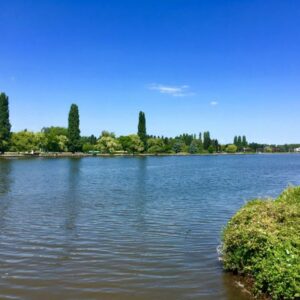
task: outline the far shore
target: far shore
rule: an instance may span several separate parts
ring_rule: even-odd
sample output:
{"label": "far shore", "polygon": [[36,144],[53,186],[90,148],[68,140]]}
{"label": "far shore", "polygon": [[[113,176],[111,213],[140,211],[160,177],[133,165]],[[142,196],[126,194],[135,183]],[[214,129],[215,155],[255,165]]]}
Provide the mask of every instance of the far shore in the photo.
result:
{"label": "far shore", "polygon": [[95,154],[79,152],[74,153],[68,152],[55,152],[35,153],[13,152],[5,152],[7,153],[0,154],[0,158],[70,158],[93,157],[132,157],[165,156],[213,156],[226,155],[224,156],[231,155],[267,155],[274,154],[278,155],[283,154],[300,154],[300,153],[296,152],[258,152],[260,153],[254,152],[244,152],[228,153],[224,152],[216,153],[198,153],[194,154],[182,152],[178,153],[114,153],[110,154],[106,153],[99,153]]}

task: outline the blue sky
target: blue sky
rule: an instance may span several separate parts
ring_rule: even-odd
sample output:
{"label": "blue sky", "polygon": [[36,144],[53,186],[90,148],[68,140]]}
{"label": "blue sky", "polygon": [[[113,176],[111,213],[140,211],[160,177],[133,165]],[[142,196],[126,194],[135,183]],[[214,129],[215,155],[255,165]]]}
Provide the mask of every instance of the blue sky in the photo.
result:
{"label": "blue sky", "polygon": [[46,126],[54,125],[67,126],[67,116],[71,103],[78,103],[80,111],[82,135],[99,134],[103,129],[113,131],[118,135],[136,132],[138,111],[142,110],[146,113],[148,134],[171,136],[185,132],[195,133],[209,129],[212,136],[223,142],[231,142],[234,134],[247,135],[249,141],[273,143],[300,142],[300,1],[252,0],[211,1],[207,0],[143,0],[77,1],[27,1],[0,0],[0,89],[9,95],[11,119],[14,131],[26,129],[37,131]]}

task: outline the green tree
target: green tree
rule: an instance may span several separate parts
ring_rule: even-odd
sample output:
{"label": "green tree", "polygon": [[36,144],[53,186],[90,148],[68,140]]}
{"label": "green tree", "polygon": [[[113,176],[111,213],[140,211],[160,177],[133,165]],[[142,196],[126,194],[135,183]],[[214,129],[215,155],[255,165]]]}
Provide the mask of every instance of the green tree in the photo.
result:
{"label": "green tree", "polygon": [[139,153],[143,151],[144,151],[144,147],[143,143],[138,135],[134,134],[126,136],[120,136],[118,140],[119,140],[124,151],[126,151],[133,154],[135,153]]}
{"label": "green tree", "polygon": [[21,152],[38,151],[40,146],[40,136],[34,133],[26,130],[15,133],[12,133],[11,140],[11,151],[17,152]]}
{"label": "green tree", "polygon": [[133,135],[129,135],[130,141],[129,145],[129,149],[128,149],[130,153],[139,153],[144,151],[144,145],[142,141],[141,140],[138,135],[132,134]]}
{"label": "green tree", "polygon": [[64,127],[54,126],[50,126],[52,127],[43,127],[41,131],[41,132],[45,133],[46,137],[49,134],[51,134],[55,136],[61,135],[68,136],[68,129]]}
{"label": "green tree", "polygon": [[56,152],[60,152],[67,151],[68,145],[68,129],[64,127],[52,126],[50,127],[46,127],[42,128],[41,132],[45,135],[46,143],[45,147],[41,148],[41,149],[45,151]]}
{"label": "green tree", "polygon": [[60,152],[64,152],[68,150],[68,138],[64,135],[59,135],[57,136],[58,150]]}
{"label": "green tree", "polygon": [[87,152],[95,150],[96,146],[92,144],[89,142],[84,142],[82,146],[82,151],[86,153]]}
{"label": "green tree", "polygon": [[182,134],[174,138],[177,139],[182,140],[185,145],[189,146],[194,138],[194,136],[190,134],[185,133],[183,134]]}
{"label": "green tree", "polygon": [[39,133],[35,133],[35,138],[37,147],[39,151],[44,151],[46,150],[48,141],[46,135],[42,132],[37,132]]}
{"label": "green tree", "polygon": [[203,143],[202,142],[202,133],[200,132],[198,136],[199,142]]}
{"label": "green tree", "polygon": [[195,139],[193,140],[192,141],[189,147],[189,153],[194,154],[199,152],[199,147],[200,141]]}
{"label": "green tree", "polygon": [[84,152],[88,152],[94,150],[94,145],[96,145],[98,139],[93,135],[89,136],[81,136],[81,140],[82,150]]}
{"label": "green tree", "polygon": [[110,132],[105,130],[104,129],[101,133],[100,139],[102,137],[109,137],[116,138],[115,133],[114,132]]}
{"label": "green tree", "polygon": [[199,141],[199,148],[203,150],[203,144],[202,135],[200,131],[199,135],[199,139],[198,137]]}
{"label": "green tree", "polygon": [[238,147],[238,151],[240,151],[242,147],[242,140],[241,136],[238,136],[237,138],[237,142],[236,146]]}
{"label": "green tree", "polygon": [[218,152],[220,150],[220,146],[218,140],[216,139],[212,139],[211,142],[212,147],[213,145],[214,151]]}
{"label": "green tree", "polygon": [[87,152],[95,150],[95,146],[97,143],[98,139],[93,135],[89,136],[81,136],[81,140],[82,150],[83,152]]}
{"label": "green tree", "polygon": [[161,153],[165,151],[165,147],[164,140],[162,138],[158,138],[154,139],[155,138],[151,138],[147,140],[148,148],[148,152],[151,153]]}
{"label": "green tree", "polygon": [[128,152],[128,151],[130,147],[130,141],[131,141],[129,137],[130,136],[120,136],[118,139],[119,143],[120,143],[123,150]]}
{"label": "green tree", "polygon": [[173,142],[172,150],[176,153],[183,152],[185,150],[185,146],[186,146],[183,141],[179,139],[175,139]]}
{"label": "green tree", "polygon": [[235,153],[237,150],[237,146],[233,144],[231,144],[227,146],[225,150],[226,152],[231,153]]}
{"label": "green tree", "polygon": [[111,154],[121,149],[121,145],[117,139],[113,136],[109,135],[106,135],[107,132],[104,132],[104,135],[102,134],[95,147],[95,149],[100,151],[103,153],[107,153]]}
{"label": "green tree", "polygon": [[242,140],[242,145],[243,147],[247,147],[248,143],[245,135],[243,135]]}
{"label": "green tree", "polygon": [[146,120],[144,112],[140,111],[139,113],[138,130],[138,135],[140,139],[143,143],[145,148],[147,144],[147,140],[146,125]]}
{"label": "green tree", "polygon": [[208,150],[208,149],[211,144],[211,140],[209,131],[205,132],[203,134],[203,146],[204,150]]}
{"label": "green tree", "polygon": [[234,136],[234,139],[233,144],[237,146],[238,142],[238,137],[236,136]]}
{"label": "green tree", "polygon": [[70,110],[68,120],[68,135],[69,151],[73,152],[73,153],[81,150],[80,135],[80,131],[79,124],[80,126],[79,113],[78,107],[76,104],[72,104]]}
{"label": "green tree", "polygon": [[8,97],[5,93],[1,93],[0,96],[0,152],[5,152],[8,148],[11,135],[11,125],[9,119],[9,102]]}
{"label": "green tree", "polygon": [[213,153],[214,152],[214,148],[213,145],[210,145],[207,150],[208,150],[209,153]]}
{"label": "green tree", "polygon": [[172,153],[172,139],[167,137],[164,137],[163,142],[164,140],[164,151],[162,152],[168,153]]}
{"label": "green tree", "polygon": [[97,138],[92,134],[89,138],[89,142],[91,145],[95,145],[97,142]]}

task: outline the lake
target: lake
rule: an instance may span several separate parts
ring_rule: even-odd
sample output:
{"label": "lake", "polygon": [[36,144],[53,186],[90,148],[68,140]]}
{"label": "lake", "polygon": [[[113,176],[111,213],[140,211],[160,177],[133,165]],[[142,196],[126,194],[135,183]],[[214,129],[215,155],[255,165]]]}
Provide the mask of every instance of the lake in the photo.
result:
{"label": "lake", "polygon": [[50,159],[0,159],[0,299],[107,299],[136,300],[161,299],[165,300],[188,299],[251,299],[248,294],[238,288],[232,275],[223,272],[217,253],[222,228],[233,214],[251,198],[277,196],[288,184],[300,185],[300,155],[294,154],[277,155],[248,155],[165,157],[68,158]]}

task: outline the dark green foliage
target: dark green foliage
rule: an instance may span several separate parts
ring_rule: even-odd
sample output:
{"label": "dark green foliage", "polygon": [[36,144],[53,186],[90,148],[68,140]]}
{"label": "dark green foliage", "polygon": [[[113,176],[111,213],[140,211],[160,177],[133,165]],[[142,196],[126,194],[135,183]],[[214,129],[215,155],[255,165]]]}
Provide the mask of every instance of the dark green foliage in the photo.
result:
{"label": "dark green foliage", "polygon": [[73,152],[80,151],[81,149],[80,136],[80,132],[79,123],[80,125],[79,116],[79,112],[78,107],[76,104],[72,104],[70,109],[68,121],[68,140],[69,138],[68,145],[69,151]]}
{"label": "dark green foliage", "polygon": [[147,140],[148,146],[148,152],[151,153],[163,153],[165,151],[165,147],[164,140],[161,138],[153,139],[155,138],[151,138]]}
{"label": "dark green foliage", "polygon": [[194,154],[199,152],[199,140],[194,139],[189,146],[189,153]]}
{"label": "dark green foliage", "polygon": [[175,139],[173,144],[172,149],[175,153],[183,152],[185,144],[182,140],[179,139]]}
{"label": "dark green foliage", "polygon": [[242,147],[242,140],[241,136],[238,136],[237,141],[237,145],[236,146],[238,147],[238,151],[240,151]]}
{"label": "dark green foliage", "polygon": [[95,149],[95,145],[92,145],[92,144],[88,142],[84,142],[83,144],[82,142],[82,151],[86,153],[90,151],[94,151]]}
{"label": "dark green foliage", "polygon": [[55,136],[60,135],[66,136],[67,138],[68,134],[68,129],[64,127],[54,126],[50,126],[52,127],[43,127],[41,131],[42,133],[46,133],[44,134],[46,135],[50,134]]}
{"label": "dark green foliage", "polygon": [[217,139],[212,139],[211,142],[211,146],[214,148],[212,149],[216,152],[218,152],[222,149],[219,148],[221,148]]}
{"label": "dark green foliage", "polygon": [[47,151],[54,152],[61,152],[66,151],[68,141],[67,140],[68,133],[68,129],[64,127],[52,126],[50,127],[46,127],[42,128],[41,132],[44,133],[45,137],[46,140],[45,145],[42,149],[43,150],[49,152]]}
{"label": "dark green foliage", "polygon": [[129,136],[120,136],[118,139],[119,143],[120,141],[121,146],[124,151],[129,151],[130,147],[131,140]]}
{"label": "dark green foliage", "polygon": [[95,145],[97,142],[97,137],[93,135],[89,136],[82,136],[81,139],[81,143],[82,145],[86,143],[87,143],[91,145]]}
{"label": "dark green foliage", "polygon": [[95,145],[97,141],[97,140],[96,136],[92,135],[89,137],[89,142],[93,145]]}
{"label": "dark green foliage", "polygon": [[170,138],[165,137],[163,140],[164,142],[164,148],[163,152],[166,153],[172,153],[172,139]]}
{"label": "dark green foliage", "polygon": [[247,141],[245,134],[242,138],[242,145],[243,147],[247,147],[248,144]]}
{"label": "dark green foliage", "polygon": [[235,136],[234,138],[234,142],[233,144],[237,146],[237,150],[240,151],[245,149],[248,145],[248,143],[245,135],[241,136],[243,137],[239,136]]}
{"label": "dark green foliage", "polygon": [[11,131],[11,125],[9,119],[9,104],[8,97],[4,94],[6,93],[1,93],[0,96],[0,152],[6,151],[8,148],[11,134],[10,129]]}
{"label": "dark green foliage", "polygon": [[211,144],[211,140],[209,131],[205,132],[203,134],[203,146],[204,150],[208,150],[208,149]]}
{"label": "dark green foliage", "polygon": [[202,134],[200,132],[199,135],[198,142],[199,140],[198,145],[198,150],[200,153],[203,152],[204,149],[203,146]]}
{"label": "dark green foliage", "polygon": [[202,135],[200,131],[199,135],[199,139],[198,137],[199,143],[199,144],[201,147],[202,149],[203,147]]}
{"label": "dark green foliage", "polygon": [[129,135],[127,136],[121,136],[118,138],[118,142],[120,143],[122,149],[127,152],[130,153],[134,154],[135,153],[139,153],[143,151],[144,149],[143,143],[138,135]]}
{"label": "dark green foliage", "polygon": [[207,150],[208,150],[209,153],[213,153],[215,151],[213,145],[210,145]]}
{"label": "dark green foliage", "polygon": [[242,140],[241,136],[238,136],[237,141],[238,145],[241,145],[242,144]]}
{"label": "dark green foliage", "polygon": [[95,146],[97,142],[97,140],[96,136],[93,135],[89,136],[82,136],[80,140],[80,142],[82,146],[82,151],[87,153],[87,152],[96,150],[95,149]]}
{"label": "dark green foliage", "polygon": [[258,294],[263,293],[270,295],[274,299],[299,299],[300,295],[300,187],[286,189],[276,200],[253,200],[240,210],[236,214],[229,222],[223,232],[223,253],[224,268],[253,278],[254,282],[254,293]]}
{"label": "dark green foliage", "polygon": [[264,151],[263,150],[266,145],[264,144],[255,143],[251,143],[247,145],[252,149],[253,149],[254,152],[260,151]]}
{"label": "dark green foliage", "polygon": [[101,132],[101,134],[99,138],[104,137],[109,137],[116,138],[115,133],[113,132],[111,132],[104,130]]}
{"label": "dark green foliage", "polygon": [[146,120],[144,112],[140,111],[139,114],[138,131],[138,135],[141,141],[143,142],[144,146],[145,148],[147,144],[147,139],[146,124]]}
{"label": "dark green foliage", "polygon": [[234,138],[233,144],[237,146],[238,142],[238,139],[236,135]]}
{"label": "dark green foliage", "polygon": [[174,138],[182,141],[183,141],[184,144],[188,146],[190,145],[194,138],[194,135],[185,133],[183,134],[182,134],[179,136],[178,136]]}

